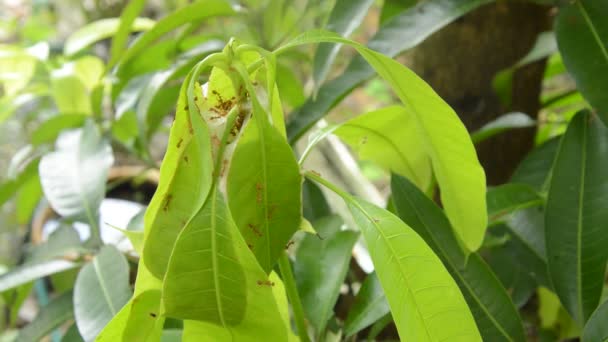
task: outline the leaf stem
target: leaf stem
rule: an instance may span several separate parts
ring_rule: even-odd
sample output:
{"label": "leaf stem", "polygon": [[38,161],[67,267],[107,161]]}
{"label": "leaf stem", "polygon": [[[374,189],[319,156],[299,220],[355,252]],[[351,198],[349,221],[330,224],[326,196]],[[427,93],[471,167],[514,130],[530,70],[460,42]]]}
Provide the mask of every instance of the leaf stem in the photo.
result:
{"label": "leaf stem", "polygon": [[286,290],[288,298],[291,303],[300,340],[304,342],[309,342],[310,338],[308,335],[306,322],[302,305],[298,293],[287,253],[284,252],[278,259],[279,268]]}
{"label": "leaf stem", "polygon": [[335,193],[341,197],[347,202],[352,202],[352,195],[341,189],[327,180],[323,178],[318,174],[313,171],[306,171],[304,174],[305,177],[311,180],[324,186]]}

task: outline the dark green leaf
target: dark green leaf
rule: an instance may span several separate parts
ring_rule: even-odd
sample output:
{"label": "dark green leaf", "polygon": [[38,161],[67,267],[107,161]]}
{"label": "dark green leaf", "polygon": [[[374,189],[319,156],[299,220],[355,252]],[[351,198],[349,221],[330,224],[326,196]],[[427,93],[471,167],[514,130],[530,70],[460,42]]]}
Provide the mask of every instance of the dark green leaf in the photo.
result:
{"label": "dark green leaf", "polygon": [[394,175],[392,179],[392,190],[395,206],[400,217],[418,233],[440,257],[444,264],[459,286],[472,312],[484,340],[491,341],[526,341],[521,320],[507,293],[491,270],[476,252],[467,257],[454,235],[449,222],[439,208],[407,179]]}
{"label": "dark green leaf", "polygon": [[608,178],[605,173],[608,168],[608,130],[597,117],[586,111],[582,111],[577,114],[569,125],[560,145],[555,162],[546,207],[546,247],[549,273],[556,293],[564,306],[576,321],[581,325],[588,319],[599,303],[603,287],[608,255],[608,231],[604,229],[608,218],[608,199],[605,195],[608,191]]}
{"label": "dark green leaf", "polygon": [[563,61],[570,73],[574,78],[580,91],[593,107],[597,108],[600,118],[608,125],[608,99],[605,91],[608,87],[608,20],[608,2],[593,0],[578,0],[573,2],[567,1],[560,9],[555,24],[555,28],[559,49],[562,55]]}
{"label": "dark green leaf", "polygon": [[582,335],[582,342],[603,342],[608,341],[608,325],[605,323],[608,322],[608,301],[605,301],[591,316],[589,320],[585,326]]}
{"label": "dark green leaf", "polygon": [[372,273],[367,276],[355,298],[354,302],[349,312],[346,320],[344,324],[344,332],[345,336],[351,336],[371,325],[391,312],[379,280],[375,273]]}
{"label": "dark green leaf", "polygon": [[64,335],[61,340],[61,342],[84,342],[83,338],[82,337],[78,331],[78,329],[75,323],[69,327]]}
{"label": "dark green leaf", "polygon": [[490,223],[497,223],[506,215],[518,210],[534,206],[542,205],[543,201],[533,188],[525,184],[512,183],[508,183],[493,188],[489,188],[486,196],[487,198],[487,202],[488,214]]}
{"label": "dark green leaf", "polygon": [[514,172],[510,181],[514,183],[521,183],[530,185],[537,191],[545,191],[557,150],[561,137],[556,137],[533,149],[520,164]]}
{"label": "dark green leaf", "polygon": [[38,341],[65,322],[74,317],[72,298],[72,292],[67,292],[52,300],[46,305],[42,307],[35,319],[22,330],[20,332],[17,341],[24,342]]}
{"label": "dark green leaf", "polygon": [[[350,36],[357,27],[361,24],[374,0],[337,0],[330,14],[329,20],[326,25],[326,29],[339,34],[344,37]],[[332,65],[334,60],[338,53],[340,48],[339,44],[324,43],[318,45],[313,64],[313,79],[317,88],[323,83]]]}
{"label": "dark green leaf", "polygon": [[331,215],[331,210],[329,206],[321,189],[314,183],[308,180],[305,180],[302,187],[303,207],[303,217],[311,221],[327,216]]}
{"label": "dark green leaf", "polygon": [[106,245],[101,250],[99,254],[88,264],[82,268],[76,280],[74,288],[74,315],[79,332],[85,341],[92,341],[129,300],[132,294],[129,284],[129,267],[126,259],[114,246]]}
{"label": "dark green leaf", "polygon": [[352,250],[358,238],[358,233],[347,230],[340,230],[344,223],[339,217],[332,216],[317,220],[313,224],[319,236],[308,234],[303,238],[296,252],[296,261],[294,267],[294,273],[302,303],[309,321],[320,335],[324,332],[327,322],[333,314],[333,309],[340,293],[340,288],[343,283],[350,264]]}
{"label": "dark green leaf", "polygon": [[[368,43],[369,48],[390,57],[394,57],[402,52],[419,44],[432,34],[451,22],[483,4],[491,2],[491,0],[437,0],[433,1],[426,1],[397,15],[382,26],[378,32]],[[373,69],[361,58],[355,58],[341,76],[323,85],[319,90],[316,99],[308,99],[306,103],[290,115],[287,130],[290,143],[294,142],[300,138],[308,128],[320,119],[355,87],[362,82],[374,75]]]}

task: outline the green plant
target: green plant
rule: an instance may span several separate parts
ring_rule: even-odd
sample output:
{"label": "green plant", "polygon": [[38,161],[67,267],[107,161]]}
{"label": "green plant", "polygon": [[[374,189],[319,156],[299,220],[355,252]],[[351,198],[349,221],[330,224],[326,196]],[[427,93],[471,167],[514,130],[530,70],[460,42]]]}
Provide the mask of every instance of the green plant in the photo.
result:
{"label": "green plant", "polygon": [[[300,9],[294,1],[246,2],[246,9],[234,7],[224,0],[208,0],[179,5],[158,22],[138,17],[147,3],[139,0],[128,3],[119,18],[101,19],[70,35],[60,55],[7,45],[0,56],[0,76],[10,69],[22,76],[19,82],[1,78],[5,108],[0,120],[18,114],[25,95],[42,114],[29,144],[12,159],[13,177],[0,185],[0,204],[14,197],[18,222],[28,223],[42,194],[60,219],[61,226],[42,243],[26,254],[23,262],[0,276],[0,292],[8,311],[6,339],[37,340],[47,335],[85,341],[156,341],[160,340],[219,341],[376,339],[381,332],[406,341],[522,341],[536,337],[552,339],[582,336],[584,341],[605,341],[606,302],[602,299],[608,255],[606,226],[607,163],[606,98],[598,89],[608,86],[608,27],[599,19],[608,13],[606,5],[589,0],[561,4],[553,33],[543,33],[527,56],[496,76],[493,86],[502,102],[514,101],[510,92],[516,69],[550,56],[545,78],[546,83],[569,70],[577,83],[545,94],[544,110],[549,122],[542,124],[521,113],[508,113],[470,134],[454,110],[423,79],[393,58],[460,17],[491,0],[440,0],[394,6],[385,3],[382,17],[389,17],[366,46],[348,39],[374,2],[337,0],[331,10],[315,0]],[[167,141],[154,196],[126,227],[115,227],[131,240],[133,251],[125,253],[102,238],[106,224],[100,224],[100,206],[108,191],[125,181],[108,182],[108,173],[116,159],[126,157],[150,170],[158,168],[155,138]],[[309,166],[308,157],[335,135],[360,157],[390,172],[391,197],[386,207],[357,196]],[[520,164],[508,183],[486,189],[486,176],[476,154],[475,146],[500,133],[538,125],[537,145]],[[296,145],[297,140],[351,91],[376,74],[394,94],[390,104],[334,125],[320,125],[303,148]],[[17,312],[34,287],[43,307],[30,325],[17,329]],[[340,75],[332,79],[330,72],[341,45],[358,52]],[[90,45],[113,36],[104,59],[88,54]],[[209,35],[222,20],[234,25],[236,33]],[[73,227],[75,222],[87,222],[91,233],[84,243]],[[374,273],[361,272],[361,254],[370,254]],[[299,73],[311,74],[310,98],[299,80]],[[314,26],[325,17],[329,30],[297,30]],[[144,32],[126,48],[131,31]],[[318,44],[313,60],[308,59],[306,48]],[[539,307],[522,308],[534,295]],[[534,337],[524,329],[524,323],[534,326]],[[42,303],[49,290],[54,293],[49,303]],[[265,11],[272,11],[264,21],[258,18]],[[336,204],[339,200],[347,206],[342,212]],[[398,333],[385,332],[393,324]]]}

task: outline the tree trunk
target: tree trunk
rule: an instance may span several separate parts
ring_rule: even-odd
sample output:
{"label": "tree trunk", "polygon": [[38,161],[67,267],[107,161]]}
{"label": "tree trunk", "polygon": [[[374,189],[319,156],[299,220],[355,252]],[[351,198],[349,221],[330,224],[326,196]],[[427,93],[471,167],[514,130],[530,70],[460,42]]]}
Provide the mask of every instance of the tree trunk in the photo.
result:
{"label": "tree trunk", "polygon": [[[513,65],[527,53],[533,45],[539,33],[550,28],[549,7],[514,1],[502,1],[481,7],[449,25],[429,38],[413,52],[412,60],[414,70],[424,79],[454,108],[469,131],[472,132],[501,115],[513,111],[519,111],[536,118],[540,106],[539,97],[545,64],[544,60],[531,64],[516,71],[513,77],[511,105],[506,106],[501,103],[492,86],[492,80],[498,72]],[[529,128],[510,131],[487,140],[477,146],[478,155],[487,175],[488,184],[494,185],[506,182],[520,161],[533,146],[535,129]]]}

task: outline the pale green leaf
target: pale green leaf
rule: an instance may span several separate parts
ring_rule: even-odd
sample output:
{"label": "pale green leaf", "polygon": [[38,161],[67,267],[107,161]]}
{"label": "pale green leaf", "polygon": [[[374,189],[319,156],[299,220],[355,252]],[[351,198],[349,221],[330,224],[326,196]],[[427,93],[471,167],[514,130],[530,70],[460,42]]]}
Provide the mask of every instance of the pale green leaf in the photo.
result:
{"label": "pale green leaf", "polygon": [[46,305],[42,307],[36,318],[23,329],[20,332],[16,341],[23,342],[37,341],[41,340],[55,329],[65,322],[74,317],[72,297],[72,291],[61,294],[62,295],[52,300]]}
{"label": "pale green leaf", "polygon": [[25,264],[18,267],[0,276],[0,293],[43,277],[75,268],[80,264],[72,262],[59,259],[61,260],[55,260]]}

